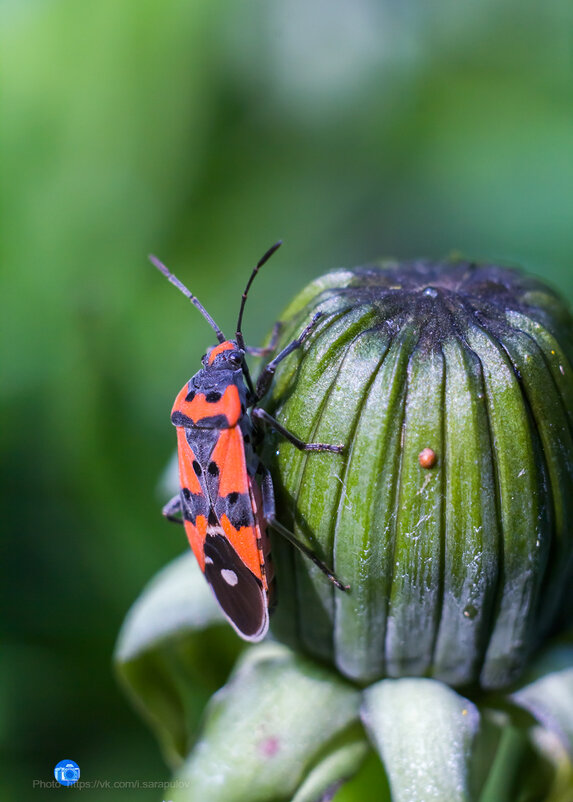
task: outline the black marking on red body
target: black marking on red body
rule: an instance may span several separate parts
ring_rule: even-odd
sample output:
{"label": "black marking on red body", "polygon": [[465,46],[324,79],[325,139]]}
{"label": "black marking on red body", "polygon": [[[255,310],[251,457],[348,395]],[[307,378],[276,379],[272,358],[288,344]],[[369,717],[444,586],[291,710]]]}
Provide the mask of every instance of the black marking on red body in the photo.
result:
{"label": "black marking on red body", "polygon": [[177,410],[172,413],[171,420],[174,426],[201,430],[208,429],[213,429],[217,430],[229,428],[229,422],[227,418],[224,414],[220,414],[201,418],[200,421],[195,422],[181,412]]}
{"label": "black marking on red body", "polygon": [[219,436],[219,432],[215,429],[197,430],[193,428],[185,428],[186,440],[196,459],[202,467],[207,466],[210,460],[211,455],[217,443]]}
{"label": "black marking on red body", "polygon": [[215,507],[215,511],[219,518],[225,514],[234,528],[238,530],[243,527],[253,526],[255,521],[250,497],[248,493],[240,494],[235,492],[223,497],[216,496]]}
{"label": "black marking on red body", "polygon": [[207,534],[204,545],[205,567],[205,575],[222,609],[243,637],[257,639],[263,636],[268,625],[268,615],[267,598],[260,579],[254,575],[239,557],[227,538],[219,534]]}
{"label": "black marking on red body", "polygon": [[207,499],[203,494],[191,493],[188,488],[182,487],[180,492],[181,500],[181,507],[184,520],[190,521],[195,526],[197,516],[202,516],[207,517],[209,510],[209,503]]}
{"label": "black marking on red body", "polygon": [[[196,498],[187,490],[187,506],[184,505],[184,516],[194,523],[197,515],[208,517],[210,509],[217,520],[210,521],[210,525],[220,525],[221,516],[225,514],[234,528],[238,530],[256,524],[249,493],[232,492],[225,496],[220,496],[221,467],[211,458],[220,436],[216,430],[203,430],[199,432],[195,429],[186,429],[186,438],[189,449],[188,458],[201,487],[203,495]],[[250,475],[253,461],[258,462],[258,458],[253,453],[251,446],[247,444],[245,448],[247,471]]]}

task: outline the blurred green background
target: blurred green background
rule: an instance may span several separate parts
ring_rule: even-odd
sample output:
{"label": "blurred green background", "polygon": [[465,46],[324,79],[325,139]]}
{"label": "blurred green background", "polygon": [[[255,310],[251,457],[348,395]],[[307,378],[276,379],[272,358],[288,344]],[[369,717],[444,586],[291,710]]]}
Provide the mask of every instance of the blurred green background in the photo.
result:
{"label": "blurred green background", "polygon": [[[189,285],[228,334],[233,331],[240,294],[253,262],[279,237],[286,243],[255,283],[246,313],[246,340],[257,345],[294,292],[325,270],[390,255],[442,257],[455,250],[471,257],[519,264],[573,295],[573,11],[571,0],[436,0],[243,0],[3,0],[0,9],[2,61],[1,161],[2,333],[1,383],[3,656],[0,712],[3,737],[2,798],[37,799],[50,792],[32,789],[32,780],[52,780],[55,762],[70,757],[80,764],[83,779],[166,780],[170,776],[151,737],[118,690],[110,667],[113,644],[125,613],[147,580],[185,547],[181,532],[161,520],[158,480],[173,451],[176,437],[168,419],[172,400],[213,338],[206,324],[146,261],[153,250]],[[121,800],[162,799],[161,791],[124,791]],[[89,799],[111,799],[113,792],[90,790]]]}

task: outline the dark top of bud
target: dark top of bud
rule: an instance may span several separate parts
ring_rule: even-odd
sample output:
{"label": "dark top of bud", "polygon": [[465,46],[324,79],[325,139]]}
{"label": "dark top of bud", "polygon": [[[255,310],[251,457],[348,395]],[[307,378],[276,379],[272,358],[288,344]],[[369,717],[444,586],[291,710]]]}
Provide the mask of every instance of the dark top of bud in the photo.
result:
{"label": "dark top of bud", "polygon": [[[349,306],[371,303],[380,307],[383,324],[391,335],[398,332],[407,322],[415,320],[420,329],[420,344],[428,346],[437,345],[453,330],[460,334],[467,323],[473,321],[499,335],[508,328],[507,311],[519,311],[545,324],[551,331],[553,327],[546,308],[559,305],[564,309],[558,295],[544,284],[514,268],[463,261],[443,263],[418,260],[404,263],[387,262],[381,266],[369,265],[352,269],[353,277],[347,285],[327,292],[347,301]],[[324,295],[317,295],[316,302],[324,300]]]}

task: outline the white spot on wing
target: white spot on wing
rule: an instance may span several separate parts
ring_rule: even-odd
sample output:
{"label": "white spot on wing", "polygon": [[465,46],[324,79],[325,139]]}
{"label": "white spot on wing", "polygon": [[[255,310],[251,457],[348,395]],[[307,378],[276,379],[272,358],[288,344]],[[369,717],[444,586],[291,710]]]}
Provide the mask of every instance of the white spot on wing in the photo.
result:
{"label": "white spot on wing", "polygon": [[237,575],[234,570],[228,569],[221,569],[221,576],[226,583],[231,586],[237,585],[238,581]]}
{"label": "white spot on wing", "polygon": [[205,564],[213,564],[213,559],[207,556],[205,558]]}
{"label": "white spot on wing", "polygon": [[222,527],[220,526],[216,526],[208,525],[206,531],[207,535],[214,536],[219,535],[225,537],[225,533]]}

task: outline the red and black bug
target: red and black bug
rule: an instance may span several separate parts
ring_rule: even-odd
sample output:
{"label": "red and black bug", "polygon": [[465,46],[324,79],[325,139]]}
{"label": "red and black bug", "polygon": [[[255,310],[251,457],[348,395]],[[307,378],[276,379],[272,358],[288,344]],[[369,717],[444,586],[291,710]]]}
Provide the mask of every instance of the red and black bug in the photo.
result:
{"label": "red and black bug", "polygon": [[257,405],[269,388],[277,365],[304,342],[320,318],[318,313],[301,333],[263,368],[254,387],[245,358],[246,353],[264,355],[272,352],[278,331],[277,326],[271,344],[267,349],[246,348],[242,332],[242,318],[249,289],[258,271],[282,243],[278,242],[267,251],[254,268],[242,296],[235,339],[228,340],[195,296],[154,256],[149,257],[153,264],[196,306],[215,332],[218,342],[202,359],[203,368],[184,385],[176,399],[170,417],[177,430],[180,491],[162,510],[169,520],[183,523],[193,552],[225,615],[241,637],[249,641],[260,641],[269,627],[269,612],[272,608],[274,578],[267,527],[271,527],[287,539],[317,565],[338,589],[349,590],[318,557],[276,518],[273,484],[270,473],[257,456],[253,446],[262,439],[264,426],[272,427],[300,450],[342,452],[342,446],[303,442]]}

